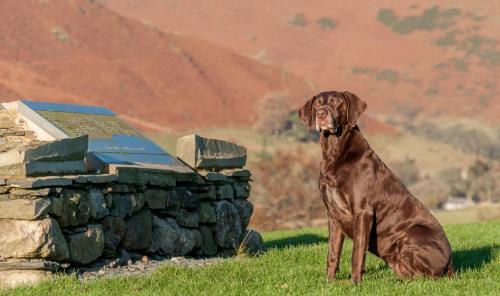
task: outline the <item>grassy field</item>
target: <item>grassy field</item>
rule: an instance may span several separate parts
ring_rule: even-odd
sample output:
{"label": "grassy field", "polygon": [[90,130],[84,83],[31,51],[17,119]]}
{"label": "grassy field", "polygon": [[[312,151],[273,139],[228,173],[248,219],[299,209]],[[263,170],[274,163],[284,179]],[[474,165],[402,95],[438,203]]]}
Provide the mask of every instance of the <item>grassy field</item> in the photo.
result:
{"label": "grassy field", "polygon": [[341,295],[345,294],[366,295],[454,295],[499,295],[500,287],[500,220],[482,223],[461,225],[450,225],[445,228],[452,245],[456,277],[451,279],[404,281],[396,279],[390,269],[379,259],[371,255],[367,257],[366,272],[362,286],[352,286],[350,282],[350,263],[351,243],[346,241],[337,282],[329,284],[325,281],[326,229],[307,229],[266,233],[264,237],[269,250],[258,258],[243,257],[234,258],[212,266],[200,268],[174,267],[164,267],[156,272],[145,276],[92,280],[83,283],[72,277],[64,276],[52,282],[43,283],[33,288],[20,288],[8,291],[4,291],[2,295]]}

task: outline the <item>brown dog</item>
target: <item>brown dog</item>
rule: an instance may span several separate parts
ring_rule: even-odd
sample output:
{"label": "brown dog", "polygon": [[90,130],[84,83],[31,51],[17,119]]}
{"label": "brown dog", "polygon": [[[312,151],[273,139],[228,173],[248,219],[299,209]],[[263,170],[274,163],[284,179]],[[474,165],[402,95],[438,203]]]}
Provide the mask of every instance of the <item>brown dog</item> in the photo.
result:
{"label": "brown dog", "polygon": [[322,151],[322,158],[319,183],[320,194],[327,209],[329,224],[329,246],[327,262],[327,279],[332,282],[338,269],[344,236],[350,237],[353,241],[352,264],[352,283],[361,282],[366,252],[367,250],[381,258],[394,270],[398,277],[411,278],[422,276],[435,277],[452,274],[451,247],[441,226],[425,206],[415,198],[379,158],[371,148],[356,125],[357,120],[366,109],[366,103],[350,92],[341,92],[331,91],[318,94],[308,101],[299,111],[299,115],[310,129],[314,128],[320,132],[320,140]]}

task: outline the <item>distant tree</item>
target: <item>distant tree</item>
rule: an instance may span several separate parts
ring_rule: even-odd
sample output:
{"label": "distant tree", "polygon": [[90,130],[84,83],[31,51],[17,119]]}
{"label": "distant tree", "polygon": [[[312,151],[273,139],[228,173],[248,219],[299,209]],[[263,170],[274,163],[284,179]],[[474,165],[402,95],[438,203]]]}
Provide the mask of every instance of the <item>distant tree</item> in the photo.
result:
{"label": "distant tree", "polygon": [[305,15],[301,13],[300,14],[294,15],[289,21],[290,24],[294,26],[301,27],[305,27],[307,26],[309,22],[306,19]]}
{"label": "distant tree", "polygon": [[286,129],[290,106],[288,102],[288,95],[283,93],[273,92],[262,97],[257,104],[257,117],[253,127],[261,132],[271,135],[279,135]]}

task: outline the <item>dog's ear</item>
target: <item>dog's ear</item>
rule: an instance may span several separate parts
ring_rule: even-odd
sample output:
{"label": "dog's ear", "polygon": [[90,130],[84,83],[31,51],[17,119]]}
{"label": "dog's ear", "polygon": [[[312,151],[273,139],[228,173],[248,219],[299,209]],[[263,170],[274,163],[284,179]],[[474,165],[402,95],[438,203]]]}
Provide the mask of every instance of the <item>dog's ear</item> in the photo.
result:
{"label": "dog's ear", "polygon": [[313,104],[316,98],[316,96],[314,96],[305,103],[304,105],[298,112],[300,119],[305,123],[307,127],[311,130],[314,128],[315,124],[314,122],[315,120],[313,117]]}
{"label": "dog's ear", "polygon": [[348,91],[343,91],[345,92],[341,92],[346,100],[347,106],[347,119],[348,123],[351,127],[355,126],[358,119],[363,113],[366,109],[367,108],[367,104],[354,94]]}

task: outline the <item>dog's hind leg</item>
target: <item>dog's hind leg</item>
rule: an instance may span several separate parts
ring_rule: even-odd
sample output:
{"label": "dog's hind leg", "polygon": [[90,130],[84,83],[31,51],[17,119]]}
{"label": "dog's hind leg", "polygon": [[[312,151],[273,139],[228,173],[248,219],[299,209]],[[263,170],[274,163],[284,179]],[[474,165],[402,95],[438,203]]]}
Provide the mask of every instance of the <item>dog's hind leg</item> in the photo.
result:
{"label": "dog's hind leg", "polygon": [[394,268],[398,276],[406,278],[427,277],[440,277],[452,273],[451,258],[451,249],[447,241],[445,242],[442,241],[442,234],[436,232],[424,226],[417,225],[407,230],[405,234],[398,243],[399,248],[397,267]]}

